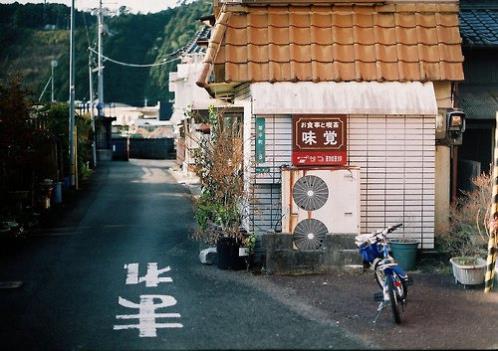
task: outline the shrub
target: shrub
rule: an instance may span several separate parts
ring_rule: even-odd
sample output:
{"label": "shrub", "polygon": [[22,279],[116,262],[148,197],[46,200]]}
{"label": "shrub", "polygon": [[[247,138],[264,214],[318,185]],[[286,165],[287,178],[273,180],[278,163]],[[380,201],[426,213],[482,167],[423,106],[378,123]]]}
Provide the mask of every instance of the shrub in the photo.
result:
{"label": "shrub", "polygon": [[[243,146],[241,129],[235,118],[231,117],[226,118],[222,112],[210,107],[209,116],[211,131],[210,136],[197,141],[199,148],[194,152],[195,166],[195,171],[201,182],[202,193],[196,205],[195,217],[199,226],[198,232],[193,237],[211,243],[217,240],[217,236],[221,235],[238,239],[243,239],[243,233],[241,229],[242,215],[242,205],[244,198],[243,165]],[[208,228],[210,223],[220,226],[222,234],[214,234]]]}
{"label": "shrub", "polygon": [[488,173],[482,173],[481,175],[473,179],[474,190],[466,192],[462,192],[463,196],[458,199],[456,203],[451,206],[450,211],[450,229],[449,233],[442,235],[438,238],[439,244],[442,249],[453,256],[465,256],[474,257],[486,255],[487,249],[487,244],[489,236],[488,223],[489,225],[492,196],[492,176]]}

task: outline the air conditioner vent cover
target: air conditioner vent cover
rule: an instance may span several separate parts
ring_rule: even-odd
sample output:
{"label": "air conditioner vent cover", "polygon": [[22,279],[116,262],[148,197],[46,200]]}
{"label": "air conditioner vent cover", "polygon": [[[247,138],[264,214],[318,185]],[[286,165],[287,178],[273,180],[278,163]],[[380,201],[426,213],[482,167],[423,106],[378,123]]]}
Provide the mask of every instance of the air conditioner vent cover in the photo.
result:
{"label": "air conditioner vent cover", "polygon": [[[361,182],[360,178],[361,168],[352,166],[345,168],[282,168],[282,232],[294,234],[298,224],[307,219],[315,219],[324,225],[327,229],[327,235],[338,234],[359,234],[360,230],[361,200]],[[316,230],[311,233],[316,234]]]}
{"label": "air conditioner vent cover", "polygon": [[315,250],[321,248],[322,245],[328,232],[327,228],[324,223],[318,220],[314,219],[305,219],[298,223],[295,228],[293,235],[294,243],[299,250]]}
{"label": "air conditioner vent cover", "polygon": [[296,181],[293,191],[293,198],[296,204],[301,208],[307,211],[314,211],[320,208],[327,202],[329,195],[329,190],[327,184],[320,178],[316,176],[312,175],[306,175]]}

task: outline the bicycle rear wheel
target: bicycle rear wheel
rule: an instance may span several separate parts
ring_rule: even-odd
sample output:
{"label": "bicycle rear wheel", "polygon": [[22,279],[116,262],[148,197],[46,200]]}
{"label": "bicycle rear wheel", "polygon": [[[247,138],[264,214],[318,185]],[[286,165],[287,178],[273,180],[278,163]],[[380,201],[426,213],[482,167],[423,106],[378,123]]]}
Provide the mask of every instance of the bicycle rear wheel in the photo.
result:
{"label": "bicycle rear wheel", "polygon": [[388,276],[387,274],[387,285],[391,308],[393,314],[394,320],[396,324],[400,324],[401,322],[401,298],[399,295],[398,291],[394,285],[393,276],[389,274]]}

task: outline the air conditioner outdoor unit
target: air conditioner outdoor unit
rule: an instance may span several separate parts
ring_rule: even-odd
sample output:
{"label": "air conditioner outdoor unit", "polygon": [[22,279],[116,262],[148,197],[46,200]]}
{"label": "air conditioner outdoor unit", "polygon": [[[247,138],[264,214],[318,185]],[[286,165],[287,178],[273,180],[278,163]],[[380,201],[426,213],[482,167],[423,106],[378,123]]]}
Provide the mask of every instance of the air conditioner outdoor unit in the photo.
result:
{"label": "air conditioner outdoor unit", "polygon": [[286,168],[282,170],[282,232],[294,234],[294,242],[298,249],[316,249],[320,247],[326,235],[331,234],[359,234],[360,230],[360,170],[357,166],[348,168],[314,169],[304,169]]}

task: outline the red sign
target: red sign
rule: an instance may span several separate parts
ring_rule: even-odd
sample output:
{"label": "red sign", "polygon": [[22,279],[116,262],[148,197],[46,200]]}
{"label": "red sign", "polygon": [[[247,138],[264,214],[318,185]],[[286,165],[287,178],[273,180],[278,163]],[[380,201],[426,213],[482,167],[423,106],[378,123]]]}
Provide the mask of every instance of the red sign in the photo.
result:
{"label": "red sign", "polygon": [[347,164],[347,120],[346,116],[331,115],[325,116],[312,115],[310,116],[293,116],[293,142],[292,161],[294,166],[335,166]]}

